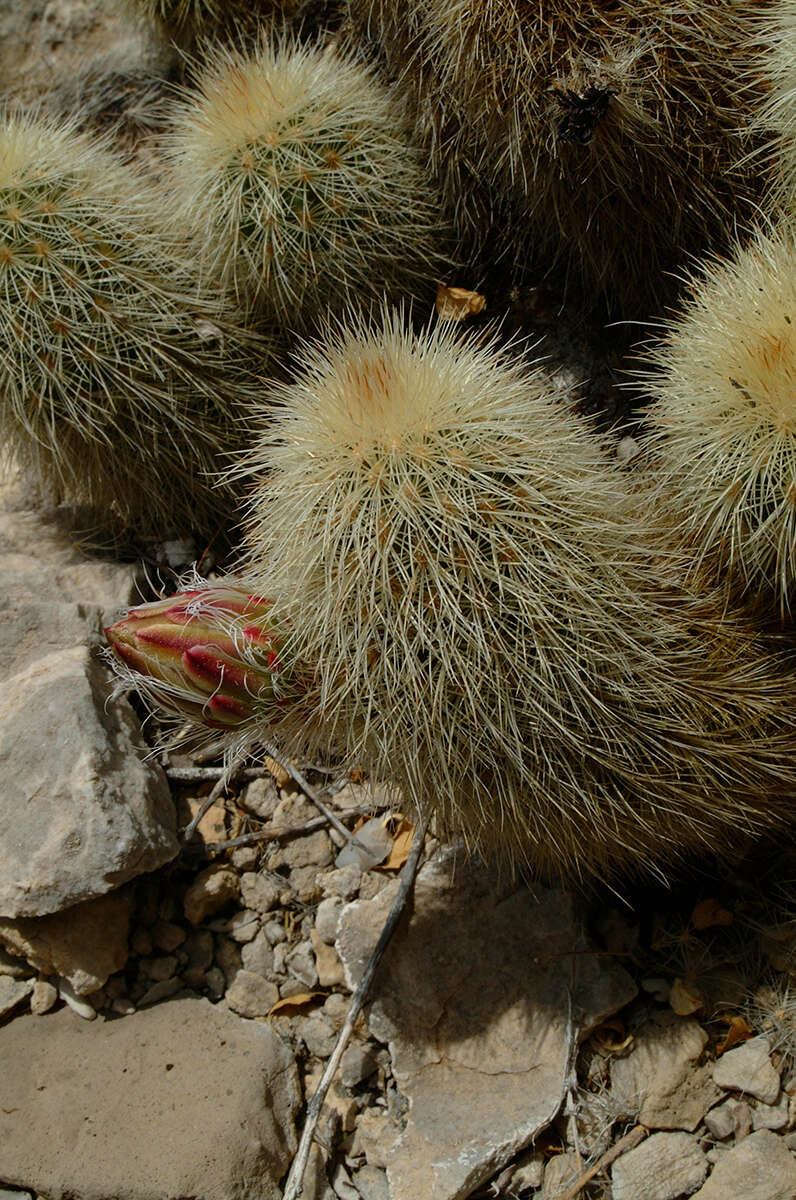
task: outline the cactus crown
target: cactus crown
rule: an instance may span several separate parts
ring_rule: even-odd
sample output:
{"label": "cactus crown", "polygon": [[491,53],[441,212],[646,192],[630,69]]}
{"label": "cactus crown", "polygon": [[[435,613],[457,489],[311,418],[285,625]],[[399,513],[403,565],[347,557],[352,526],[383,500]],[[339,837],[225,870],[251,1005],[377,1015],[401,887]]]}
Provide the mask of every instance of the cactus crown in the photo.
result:
{"label": "cactus crown", "polygon": [[212,274],[234,288],[239,299],[294,321],[312,320],[321,308],[379,295],[397,279],[409,293],[427,281],[438,258],[434,243],[437,227],[431,192],[421,173],[419,155],[405,140],[406,123],[396,96],[381,85],[366,66],[284,37],[262,42],[251,56],[231,49],[217,49],[198,77],[198,96],[186,95],[176,119],[172,147],[179,202],[192,219],[203,258]]}
{"label": "cactus crown", "polygon": [[681,532],[715,571],[728,572],[732,582],[751,592],[774,596],[783,614],[796,602],[796,232],[785,226],[778,231],[760,234],[728,262],[721,260],[707,266],[682,314],[670,323],[665,340],[652,352],[653,372],[643,380],[655,399],[647,414],[652,429],[647,443],[655,457],[667,504],[678,516]]}

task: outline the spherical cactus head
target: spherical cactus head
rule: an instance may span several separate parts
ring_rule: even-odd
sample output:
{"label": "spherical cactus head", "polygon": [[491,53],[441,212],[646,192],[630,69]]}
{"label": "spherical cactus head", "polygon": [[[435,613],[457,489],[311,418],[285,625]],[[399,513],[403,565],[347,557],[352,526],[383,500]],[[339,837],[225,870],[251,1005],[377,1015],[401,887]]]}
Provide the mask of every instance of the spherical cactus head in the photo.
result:
{"label": "spherical cactus head", "polygon": [[252,594],[241,580],[231,579],[212,584],[196,578],[191,587],[162,600],[136,606],[105,631],[117,672],[130,684],[136,687],[153,705],[197,725],[223,732],[237,749],[265,733],[279,711],[296,697],[296,678],[283,659],[284,631],[276,629],[271,619],[272,600]]}
{"label": "spherical cactus head", "polygon": [[654,456],[665,505],[673,514],[681,534],[712,573],[749,597],[767,597],[786,615],[796,606],[796,234],[790,225],[758,234],[731,259],[710,263],[693,283],[692,296],[680,315],[671,321],[664,339],[651,355],[655,370],[644,380],[655,398],[647,414],[651,430],[647,445]]}
{"label": "spherical cactus head", "polygon": [[762,45],[759,60],[755,65],[758,72],[770,84],[770,91],[756,118],[755,124],[767,141],[766,150],[773,159],[774,167],[770,199],[781,204],[791,215],[796,214],[796,3],[792,0],[774,0],[765,9],[760,19],[759,36]]}
{"label": "spherical cactus head", "polygon": [[[488,336],[472,337],[442,323],[416,334],[399,315],[387,312],[371,323],[354,321],[328,331],[324,342],[304,346],[294,382],[277,386],[268,406],[276,413],[248,462],[253,479],[245,573],[255,591],[267,583],[277,597],[273,616],[286,624],[291,658],[310,664],[311,732],[285,717],[279,735],[309,751],[316,729],[326,744],[382,777],[397,779],[420,808],[434,808],[440,828],[495,856],[564,874],[632,871],[708,845],[734,841],[740,829],[782,821],[796,778],[782,778],[782,750],[793,736],[782,701],[793,692],[745,632],[701,606],[678,583],[678,555],[649,549],[656,531],[634,508],[625,479],[588,425],[566,403],[566,388],[541,366]],[[728,749],[727,729],[739,731]]]}
{"label": "spherical cactus head", "polygon": [[679,0],[622,0],[608,5],[576,0],[451,3],[447,0],[347,0],[355,42],[366,36],[377,42],[412,99],[418,125],[461,234],[463,255],[478,249],[486,263],[504,248],[507,262],[527,277],[550,271],[573,302],[628,316],[649,316],[670,300],[680,282],[674,273],[691,255],[725,245],[739,217],[749,215],[760,196],[761,161],[744,157],[754,144],[748,130],[765,90],[760,71],[752,72],[761,5],[713,0],[685,5]]}
{"label": "spherical cactus head", "polygon": [[354,300],[366,303],[394,286],[406,294],[426,290],[440,264],[440,224],[418,151],[408,144],[404,112],[397,96],[378,81],[369,68],[349,58],[284,37],[263,41],[251,55],[227,48],[215,50],[199,73],[195,93],[185,94],[172,137],[173,180],[179,208],[195,229],[197,249],[210,274],[235,290],[238,299],[293,324],[309,324],[328,308],[339,308]]}
{"label": "spherical cactus head", "polygon": [[68,500],[91,509],[97,524],[111,531],[135,526],[144,536],[219,530],[230,501],[212,484],[212,472],[222,469],[224,453],[239,445],[246,397],[251,396],[253,375],[245,370],[254,360],[262,370],[265,344],[232,328],[216,295],[203,294],[176,232],[165,225],[156,195],[139,176],[69,123],[0,111],[0,342],[0,448]]}

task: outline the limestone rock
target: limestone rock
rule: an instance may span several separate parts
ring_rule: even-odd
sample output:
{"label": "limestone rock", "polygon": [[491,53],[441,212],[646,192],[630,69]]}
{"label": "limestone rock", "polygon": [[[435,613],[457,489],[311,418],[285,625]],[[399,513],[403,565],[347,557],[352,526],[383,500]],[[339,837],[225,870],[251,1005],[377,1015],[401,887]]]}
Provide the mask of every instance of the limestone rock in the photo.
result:
{"label": "limestone rock", "polygon": [[241,969],[236,974],[226,993],[226,1000],[230,1009],[244,1017],[253,1018],[266,1016],[275,1003],[279,1000],[279,990],[275,984],[252,972]]}
{"label": "limestone rock", "polygon": [[709,1036],[695,1020],[664,1012],[642,1028],[628,1056],[614,1059],[611,1065],[611,1097],[618,1110],[630,1116],[638,1115],[638,1121],[652,1129],[670,1129],[695,1130],[705,1114],[722,1094],[712,1080],[710,1064],[697,1065]]}
{"label": "limestone rock", "polygon": [[15,979],[9,976],[1,976],[0,981],[0,1018],[9,1013],[31,995],[34,988],[34,979]]}
{"label": "limestone rock", "polygon": [[294,1116],[300,1101],[299,1083],[291,1055],[265,1023],[245,1022],[199,998],[184,998],[113,1021],[78,1022],[66,1009],[42,1018],[24,1016],[0,1029],[0,1061],[26,1063],[26,1070],[0,1072],[0,1179],[45,1193],[52,1200],[164,1200],[199,1195],[208,1200],[279,1200],[279,1184],[295,1149]]}
{"label": "limestone rock", "polygon": [[767,1104],[775,1104],[780,1094],[780,1077],[770,1060],[771,1046],[766,1036],[758,1036],[727,1052],[714,1064],[713,1079],[720,1088],[736,1090],[752,1096]]}
{"label": "limestone rock", "polygon": [[214,864],[199,873],[184,895],[184,914],[191,924],[198,925],[207,917],[216,913],[239,894],[240,882],[237,873],[223,864]]}
{"label": "limestone rock", "polygon": [[612,1200],[675,1200],[682,1196],[689,1196],[704,1180],[708,1171],[708,1162],[696,1140],[685,1132],[654,1134],[639,1145],[621,1156],[612,1166]]}
{"label": "limestone rock", "polygon": [[[577,1027],[581,1033],[630,1000],[636,991],[628,975],[612,962],[575,951],[584,950],[570,893],[521,886],[501,895],[494,877],[474,863],[454,863],[450,854],[442,854],[425,866],[418,877],[410,919],[398,927],[373,986],[370,1027],[377,1040],[389,1043],[396,1083],[409,1100],[408,1120],[386,1162],[393,1200],[457,1200],[468,1195],[552,1120],[561,1103],[569,1051],[568,996],[573,978]],[[380,932],[398,885],[390,883],[373,901],[352,903],[343,911],[336,945],[352,991]]]}
{"label": "limestone rock", "polygon": [[12,953],[22,955],[42,974],[62,976],[78,995],[87,995],[101,987],[112,974],[124,967],[128,956],[128,936],[131,905],[131,898],[126,888],[42,917],[11,920],[0,919],[0,940]]}
{"label": "limestone rock", "polygon": [[156,764],[145,761],[138,723],[128,703],[122,699],[111,700],[109,675],[85,646],[50,653],[6,681],[0,691],[0,914],[9,917],[42,916],[107,892],[143,872],[154,870],[178,853],[174,811],[165,777]]}
{"label": "limestone rock", "polygon": [[796,1193],[796,1160],[780,1137],[768,1130],[761,1130],[751,1134],[733,1148],[726,1151],[716,1164],[706,1183],[693,1195],[692,1200],[728,1200],[732,1197],[745,1200],[792,1200]]}

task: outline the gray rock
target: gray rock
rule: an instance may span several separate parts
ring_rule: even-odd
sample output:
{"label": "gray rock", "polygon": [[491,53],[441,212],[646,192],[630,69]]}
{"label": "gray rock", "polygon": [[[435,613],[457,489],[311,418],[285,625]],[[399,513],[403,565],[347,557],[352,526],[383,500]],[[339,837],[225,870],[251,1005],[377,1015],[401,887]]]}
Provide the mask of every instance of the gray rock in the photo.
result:
{"label": "gray rock", "polygon": [[734,1098],[730,1098],[706,1114],[704,1121],[706,1127],[713,1137],[723,1140],[738,1132],[743,1127],[746,1115],[749,1111],[747,1105]]}
{"label": "gray rock", "polygon": [[63,1009],[44,1020],[24,1016],[0,1029],[0,1061],[26,1063],[26,1070],[0,1073],[0,1179],[35,1188],[54,1200],[171,1200],[175,1197],[201,1196],[208,1200],[279,1200],[279,1182],[295,1149],[294,1116],[301,1098],[293,1058],[266,1024],[245,1022],[197,997],[172,1001],[122,1019],[84,1024]]}
{"label": "gray rock", "polygon": [[0,1200],[34,1200],[32,1193],[25,1191],[16,1190],[12,1191],[6,1188],[0,1187]]}
{"label": "gray rock", "polygon": [[788,1123],[789,1097],[784,1093],[776,1104],[766,1104],[759,1102],[751,1109],[752,1130],[766,1129],[777,1131],[784,1129]]}
{"label": "gray rock", "polygon": [[155,34],[118,0],[37,0],[24,4],[14,0],[0,0],[0,76],[6,89],[28,97],[68,80],[85,67],[85,63],[102,55],[110,69],[163,71],[171,60],[171,52]]}
{"label": "gray rock", "polygon": [[[369,1024],[375,1039],[389,1043],[396,1085],[410,1102],[406,1124],[386,1162],[393,1200],[457,1200],[470,1194],[550,1122],[561,1104],[570,1045],[567,1003],[575,969],[574,1001],[580,1034],[629,1001],[636,991],[628,975],[611,961],[587,954],[570,955],[575,948],[583,949],[571,895],[561,891],[519,887],[501,895],[494,877],[474,863],[454,862],[448,853],[429,862],[418,876],[410,918],[399,926],[374,983]],[[374,901],[351,903],[343,912],[336,944],[351,991],[356,986],[399,885],[390,882]]]}
{"label": "gray rock", "polygon": [[314,954],[310,941],[301,941],[285,955],[285,964],[288,971],[292,976],[311,989],[318,985],[318,977]]}
{"label": "gray rock", "polygon": [[350,900],[357,895],[361,884],[362,874],[362,869],[352,864],[348,866],[324,872],[319,878],[324,897],[339,897],[345,900]]}
{"label": "gray rock", "polygon": [[0,1017],[4,1016],[18,1006],[34,991],[34,979],[16,979],[9,976],[1,976],[0,981]]}
{"label": "gray rock", "polygon": [[274,909],[279,904],[280,887],[264,873],[245,872],[240,878],[241,899],[246,908],[264,915]]}
{"label": "gray rock", "polygon": [[243,808],[266,821],[272,818],[280,802],[279,793],[272,779],[267,777],[254,780],[243,789],[240,799],[240,803]]}
{"label": "gray rock", "polygon": [[245,969],[268,979],[274,973],[274,951],[268,939],[264,930],[260,930],[255,938],[249,943],[243,946],[241,953],[242,964]]}
{"label": "gray rock", "polygon": [[769,1130],[761,1130],[751,1134],[736,1146],[730,1149],[719,1159],[706,1183],[693,1196],[691,1200],[793,1200],[796,1195],[796,1161],[781,1138]]}
{"label": "gray rock", "polygon": [[352,1088],[371,1076],[378,1069],[378,1064],[368,1047],[353,1042],[344,1052],[340,1061],[339,1073],[341,1082],[345,1087]]}
{"label": "gray rock", "polygon": [[232,865],[240,872],[249,872],[255,870],[258,862],[259,854],[259,850],[257,846],[254,845],[250,846],[241,846],[234,850],[231,856]]}
{"label": "gray rock", "polygon": [[30,975],[30,968],[27,962],[23,958],[16,955],[8,954],[6,950],[0,946],[0,976],[6,976],[17,979],[28,978]]}
{"label": "gray rock", "polygon": [[182,926],[163,920],[158,920],[153,927],[151,932],[153,944],[166,954],[170,954],[186,941],[186,931]]}
{"label": "gray rock", "polygon": [[193,925],[198,925],[209,916],[213,915],[238,896],[240,888],[239,875],[229,867],[222,864],[214,864],[200,872],[186,891],[183,902],[186,919]]}
{"label": "gray rock", "polygon": [[359,1170],[353,1173],[352,1179],[362,1200],[391,1200],[386,1172],[382,1169],[367,1164]]}
{"label": "gray rock", "polygon": [[758,1036],[727,1052],[713,1066],[713,1078],[718,1087],[740,1091],[768,1104],[775,1104],[780,1094],[780,1077],[770,1061],[771,1047],[767,1037]]}
{"label": "gray rock", "polygon": [[13,953],[24,956],[35,969],[44,975],[58,975],[67,981],[78,995],[88,995],[103,985],[109,977],[125,965],[128,955],[128,934],[132,899],[126,888],[42,917],[0,921],[0,941]]}
{"label": "gray rock", "polygon": [[105,893],[141,873],[153,870],[176,856],[175,812],[164,776],[157,764],[145,761],[138,723],[129,705],[122,699],[110,700],[110,683],[106,670],[83,646],[49,654],[4,683],[0,696],[0,914],[10,917],[41,916]]}
{"label": "gray rock", "polygon": [[44,1015],[53,1008],[58,998],[58,990],[53,984],[46,980],[42,979],[35,983],[31,997],[31,1012],[37,1015]]}
{"label": "gray rock", "polygon": [[242,909],[233,915],[226,924],[231,938],[242,945],[251,942],[257,934],[260,926],[260,920],[257,913],[248,909]]}
{"label": "gray rock", "polygon": [[339,920],[344,905],[341,897],[328,897],[320,902],[316,911],[315,928],[322,941],[329,945],[333,945],[336,937]]}
{"label": "gray rock", "polygon": [[264,924],[263,928],[270,944],[274,946],[285,941],[287,937],[286,931],[283,924],[276,920],[269,920]]}
{"label": "gray rock", "polygon": [[182,988],[182,982],[179,976],[155,982],[138,998],[138,1008],[143,1008],[157,1004],[174,995]]}
{"label": "gray rock", "polygon": [[682,1196],[689,1196],[706,1178],[709,1165],[705,1155],[694,1138],[686,1132],[653,1134],[638,1146],[622,1155],[613,1165],[611,1171],[613,1200],[675,1200]]}
{"label": "gray rock", "polygon": [[582,1164],[576,1153],[564,1153],[556,1155],[548,1161],[545,1167],[543,1185],[539,1200],[553,1200],[570,1187],[575,1180],[582,1174]]}
{"label": "gray rock", "polygon": [[279,990],[276,985],[266,980],[261,976],[241,968],[236,974],[226,993],[226,1001],[230,1009],[244,1017],[253,1018],[267,1016],[273,1006],[279,999]]}
{"label": "gray rock", "polygon": [[698,1061],[708,1041],[708,1035],[695,1020],[662,1012],[640,1030],[628,1057],[613,1059],[611,1069],[611,1098],[618,1113],[637,1117],[638,1121],[651,1129],[670,1129],[695,1130],[706,1113],[722,1094],[712,1079],[710,1064],[699,1066]]}
{"label": "gray rock", "polygon": [[295,1032],[304,1042],[310,1055],[323,1059],[328,1058],[334,1049],[337,1039],[336,1034],[330,1022],[320,1013],[312,1013],[306,1016],[299,1016],[295,1018],[294,1023]]}

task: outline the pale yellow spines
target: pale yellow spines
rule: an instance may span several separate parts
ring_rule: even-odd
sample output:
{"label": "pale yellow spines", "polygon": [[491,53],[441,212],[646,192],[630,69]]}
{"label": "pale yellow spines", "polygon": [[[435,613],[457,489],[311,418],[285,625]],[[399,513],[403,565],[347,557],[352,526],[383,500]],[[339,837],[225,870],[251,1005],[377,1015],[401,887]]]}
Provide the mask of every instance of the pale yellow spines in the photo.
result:
{"label": "pale yellow spines", "polygon": [[442,264],[440,223],[419,152],[410,145],[403,110],[397,94],[380,85],[371,70],[355,60],[286,38],[262,41],[251,55],[225,48],[214,50],[199,74],[195,92],[185,94],[175,118],[171,146],[177,220],[187,221],[195,231],[197,251],[209,278],[233,290],[238,300],[289,325],[310,325],[329,308],[337,310],[351,303],[367,304],[393,289],[406,296],[426,291]]}
{"label": "pale yellow spines", "polygon": [[102,526],[135,525],[137,533],[218,529],[231,498],[213,487],[212,473],[225,465],[223,455],[242,446],[245,399],[251,396],[253,376],[245,371],[247,360],[264,369],[263,345],[229,327],[217,298],[200,294],[181,245],[160,219],[158,199],[140,177],[68,123],[0,111],[0,418],[1,451],[31,469],[69,500],[91,508]]}
{"label": "pale yellow spines", "polygon": [[694,549],[695,561],[750,597],[762,595],[774,601],[783,614],[792,612],[796,598],[796,232],[785,224],[778,230],[759,232],[746,248],[739,248],[731,260],[710,263],[694,281],[691,297],[680,315],[670,322],[665,337],[652,353],[653,370],[643,381],[655,399],[647,414],[651,431],[646,444],[654,460],[662,500],[673,516],[682,539]]}
{"label": "pale yellow spines", "polygon": [[722,619],[720,606],[691,594],[682,584],[683,564],[650,521],[636,511],[625,481],[588,426],[569,411],[560,384],[529,358],[439,325],[415,335],[396,313],[327,330],[324,342],[304,346],[294,382],[277,386],[267,399],[271,422],[246,465],[252,484],[244,575],[253,591],[267,585],[275,598],[274,619],[288,624],[288,654],[305,665],[311,718],[286,711],[269,733],[290,748],[330,747],[383,778],[397,778],[420,808],[434,808],[441,826],[488,854],[562,874],[632,873],[785,821],[796,774],[786,752],[795,745],[789,716],[794,684],[740,620]]}

